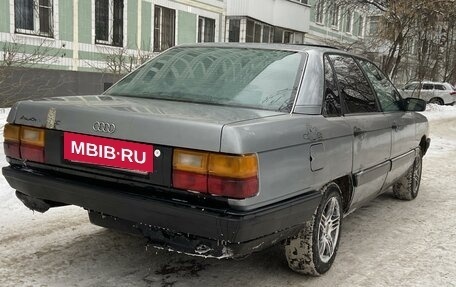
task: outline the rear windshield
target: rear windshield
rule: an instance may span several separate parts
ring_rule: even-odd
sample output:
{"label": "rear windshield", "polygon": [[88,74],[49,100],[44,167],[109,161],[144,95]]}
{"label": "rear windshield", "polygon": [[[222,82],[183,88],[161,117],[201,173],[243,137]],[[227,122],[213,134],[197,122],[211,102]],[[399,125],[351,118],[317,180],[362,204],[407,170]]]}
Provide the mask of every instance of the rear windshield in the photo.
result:
{"label": "rear windshield", "polygon": [[295,52],[287,51],[254,49],[209,47],[179,47],[171,49],[150,61],[146,64],[132,73],[110,88],[105,94],[115,96],[126,96],[202,103],[255,108],[279,111],[290,111],[296,94],[304,59],[303,55]]}

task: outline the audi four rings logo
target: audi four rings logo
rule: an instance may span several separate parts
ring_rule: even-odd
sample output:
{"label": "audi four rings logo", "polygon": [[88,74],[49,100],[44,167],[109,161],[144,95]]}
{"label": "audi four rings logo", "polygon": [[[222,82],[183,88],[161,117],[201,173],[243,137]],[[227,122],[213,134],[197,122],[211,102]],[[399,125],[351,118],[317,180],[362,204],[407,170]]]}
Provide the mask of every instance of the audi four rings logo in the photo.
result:
{"label": "audi four rings logo", "polygon": [[103,122],[100,122],[98,121],[94,123],[92,127],[94,131],[106,133],[110,133],[111,134],[115,132],[116,128],[115,124],[111,123]]}

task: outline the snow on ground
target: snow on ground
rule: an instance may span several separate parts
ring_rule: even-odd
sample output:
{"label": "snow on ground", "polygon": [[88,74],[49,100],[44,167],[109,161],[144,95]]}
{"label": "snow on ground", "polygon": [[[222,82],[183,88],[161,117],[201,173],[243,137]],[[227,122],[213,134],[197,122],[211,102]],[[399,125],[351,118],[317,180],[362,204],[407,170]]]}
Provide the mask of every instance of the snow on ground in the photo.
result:
{"label": "snow on ground", "polygon": [[[455,179],[456,161],[456,107],[442,107],[429,105],[429,109],[422,113],[430,119],[432,144],[425,158],[420,194],[415,201],[404,202],[393,199],[390,193],[386,193],[344,219],[341,242],[338,255],[331,271],[319,278],[306,277],[293,273],[288,269],[281,247],[277,246],[253,255],[241,261],[204,259],[148,248],[145,239],[101,228],[89,224],[86,211],[77,207],[65,207],[52,209],[44,214],[33,213],[22,205],[4,179],[0,175],[0,286],[256,286],[456,286],[456,220],[454,214],[456,207]],[[0,147],[0,166],[7,166],[3,151]],[[4,123],[8,110],[0,110],[0,123]]]}
{"label": "snow on ground", "polygon": [[[426,111],[421,114],[426,116],[430,122],[435,123],[430,125],[430,130],[432,134],[433,129],[439,129],[443,127],[440,123],[452,118],[456,117],[456,106],[442,106],[434,104],[428,104]],[[437,133],[432,137],[431,142],[432,149],[430,150],[429,154],[433,155],[439,153],[445,153],[449,150],[456,150],[456,141],[448,141],[446,133]],[[449,132],[456,132],[456,125],[451,125],[445,128]]]}

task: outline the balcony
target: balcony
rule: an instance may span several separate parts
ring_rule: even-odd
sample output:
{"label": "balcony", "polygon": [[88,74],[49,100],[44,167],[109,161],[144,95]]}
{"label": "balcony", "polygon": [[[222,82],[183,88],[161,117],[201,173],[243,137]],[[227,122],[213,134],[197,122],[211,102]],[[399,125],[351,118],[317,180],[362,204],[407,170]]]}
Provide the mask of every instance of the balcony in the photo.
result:
{"label": "balcony", "polygon": [[285,0],[227,0],[227,16],[247,16],[271,25],[302,32],[309,32],[310,14],[310,7],[296,2]]}

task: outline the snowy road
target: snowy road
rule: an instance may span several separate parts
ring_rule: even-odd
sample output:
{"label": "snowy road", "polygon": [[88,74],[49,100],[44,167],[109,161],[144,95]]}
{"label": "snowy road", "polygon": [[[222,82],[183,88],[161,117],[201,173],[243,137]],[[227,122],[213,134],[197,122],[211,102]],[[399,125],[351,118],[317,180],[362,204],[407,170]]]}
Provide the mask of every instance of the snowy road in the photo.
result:
{"label": "snowy road", "polygon": [[[0,286],[223,286],[436,286],[456,286],[456,179],[456,109],[427,113],[431,120],[431,149],[424,159],[423,180],[418,198],[411,202],[403,202],[393,199],[389,192],[345,218],[339,252],[332,270],[320,278],[303,277],[290,271],[279,246],[251,256],[241,261],[200,259],[148,248],[144,239],[108,230],[90,225],[85,210],[75,207],[56,208],[44,214],[32,213],[18,201],[4,179],[0,177]],[[2,151],[0,152],[0,165],[6,165]],[[6,116],[0,114],[2,122]]]}

